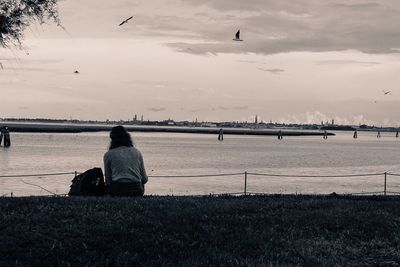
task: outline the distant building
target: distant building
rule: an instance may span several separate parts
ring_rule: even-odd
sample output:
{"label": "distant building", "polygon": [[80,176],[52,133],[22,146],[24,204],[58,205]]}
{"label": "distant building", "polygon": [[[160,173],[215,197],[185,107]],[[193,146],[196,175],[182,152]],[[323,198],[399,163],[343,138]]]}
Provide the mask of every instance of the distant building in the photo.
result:
{"label": "distant building", "polygon": [[202,123],[201,126],[204,127],[217,127],[217,124],[208,122],[204,123]]}
{"label": "distant building", "polygon": [[258,122],[258,117],[256,113],[255,118],[255,124],[259,123]]}

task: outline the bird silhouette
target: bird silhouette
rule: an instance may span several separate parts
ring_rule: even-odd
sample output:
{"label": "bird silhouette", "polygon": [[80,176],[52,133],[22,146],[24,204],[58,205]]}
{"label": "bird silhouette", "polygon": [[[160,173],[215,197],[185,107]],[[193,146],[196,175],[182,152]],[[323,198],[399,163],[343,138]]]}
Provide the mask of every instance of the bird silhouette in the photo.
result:
{"label": "bird silhouette", "polygon": [[133,18],[133,16],[130,17],[120,23],[119,26],[121,26],[125,24],[125,23],[129,23],[127,22]]}
{"label": "bird silhouette", "polygon": [[391,94],[391,91],[387,91],[383,90],[383,94],[386,95]]}
{"label": "bird silhouette", "polygon": [[235,35],[235,38],[232,40],[237,41],[242,41],[244,40],[240,39],[240,30],[238,30]]}
{"label": "bird silhouette", "polygon": [[79,74],[79,72],[80,71],[76,70],[75,69],[74,74]]}

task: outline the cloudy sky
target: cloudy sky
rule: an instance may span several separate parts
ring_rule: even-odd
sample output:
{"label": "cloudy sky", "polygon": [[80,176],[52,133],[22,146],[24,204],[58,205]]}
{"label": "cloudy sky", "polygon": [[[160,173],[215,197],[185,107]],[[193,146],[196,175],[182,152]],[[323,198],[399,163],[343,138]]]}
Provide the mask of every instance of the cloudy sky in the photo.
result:
{"label": "cloudy sky", "polygon": [[[264,121],[314,123],[334,119],[339,123],[353,124],[400,125],[400,29],[400,2],[396,0],[367,1],[347,0],[202,0],[136,0],[64,0],[59,2],[59,11],[64,30],[54,25],[32,25],[26,32],[23,49],[0,50],[0,61],[5,69],[0,69],[0,117],[32,117],[90,119],[131,119],[136,114],[147,119],[158,119],[229,121],[253,120],[255,113]],[[244,42],[233,42],[234,34],[240,28]],[[135,16],[129,23],[119,27],[120,22],[129,16]],[[385,96],[383,90],[392,92]]]}

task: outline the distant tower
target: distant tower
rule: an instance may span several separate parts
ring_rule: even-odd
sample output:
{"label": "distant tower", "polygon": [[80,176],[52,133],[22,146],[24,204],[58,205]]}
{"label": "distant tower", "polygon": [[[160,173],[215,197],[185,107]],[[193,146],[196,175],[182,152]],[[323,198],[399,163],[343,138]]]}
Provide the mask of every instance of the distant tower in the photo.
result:
{"label": "distant tower", "polygon": [[332,126],[335,125],[335,122],[333,118],[332,121]]}
{"label": "distant tower", "polygon": [[256,113],[255,118],[255,124],[259,123],[258,122],[258,117]]}
{"label": "distant tower", "polygon": [[143,115],[141,115],[141,120],[143,123]]}
{"label": "distant tower", "polygon": [[137,114],[135,114],[134,119],[134,121],[137,121]]}

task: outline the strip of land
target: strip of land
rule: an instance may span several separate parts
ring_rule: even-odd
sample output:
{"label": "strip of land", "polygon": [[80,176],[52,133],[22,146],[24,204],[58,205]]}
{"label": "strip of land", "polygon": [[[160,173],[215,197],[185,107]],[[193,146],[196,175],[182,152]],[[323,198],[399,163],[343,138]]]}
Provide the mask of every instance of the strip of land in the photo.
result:
{"label": "strip of land", "polygon": [[109,198],[28,197],[24,198],[0,198],[0,266],[153,266],[344,266],[396,266],[400,260],[400,197],[297,196],[270,196],[177,197]]}
{"label": "strip of land", "polygon": [[[11,132],[32,132],[55,133],[68,133],[91,132],[99,132],[104,131],[108,132],[116,125],[104,124],[105,125],[91,124],[53,123],[25,123],[5,122],[1,122],[0,127],[4,126],[8,126]],[[324,131],[313,130],[273,129],[264,129],[232,128],[223,128],[223,134],[234,135],[271,135],[276,136],[280,134],[283,136],[324,136]],[[219,134],[220,128],[206,127],[180,127],[158,126],[125,125],[124,126],[127,130],[133,132],[162,132],[185,133],[210,134]],[[336,134],[329,132],[328,131],[327,135],[332,136]]]}

